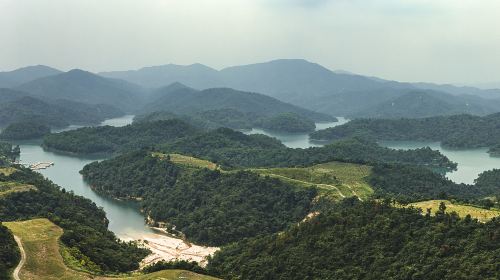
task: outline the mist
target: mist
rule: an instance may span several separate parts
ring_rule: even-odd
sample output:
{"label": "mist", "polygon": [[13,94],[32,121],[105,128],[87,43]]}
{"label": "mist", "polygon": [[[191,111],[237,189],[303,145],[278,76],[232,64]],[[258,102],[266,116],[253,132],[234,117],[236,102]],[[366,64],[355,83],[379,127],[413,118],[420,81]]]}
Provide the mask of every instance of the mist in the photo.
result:
{"label": "mist", "polygon": [[1,35],[0,70],[5,71],[29,65],[42,64],[65,70],[80,68],[96,72],[102,71],[134,69],[146,66],[171,63],[182,64],[202,63],[215,68],[266,61],[279,58],[302,58],[319,63],[333,70],[341,69],[361,74],[403,81],[422,81],[464,84],[498,82],[500,36],[499,1],[454,1],[450,0],[416,1],[373,0],[369,1],[349,0],[291,0],[152,0],[142,1],[120,0],[77,0],[73,1],[57,0],[0,0],[0,31]]}

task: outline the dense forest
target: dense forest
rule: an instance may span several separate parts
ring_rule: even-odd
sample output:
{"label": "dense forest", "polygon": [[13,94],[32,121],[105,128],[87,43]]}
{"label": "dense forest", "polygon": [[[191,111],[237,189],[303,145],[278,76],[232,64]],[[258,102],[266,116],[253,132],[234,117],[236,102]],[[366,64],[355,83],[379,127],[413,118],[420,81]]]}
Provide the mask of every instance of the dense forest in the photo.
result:
{"label": "dense forest", "polygon": [[119,198],[141,197],[144,210],[156,222],[168,222],[170,228],[183,233],[191,241],[206,245],[219,246],[245,238],[280,231],[304,218],[310,212],[312,201],[318,192],[313,188],[302,190],[278,180],[243,171],[231,173],[203,169],[199,170],[183,170],[166,159],[152,156],[150,152],[142,151],[119,156],[113,159],[89,164],[81,172],[86,180],[98,191]]}
{"label": "dense forest", "polygon": [[[329,128],[311,133],[311,138],[321,140],[333,140],[358,136],[365,137],[377,140],[404,140],[427,141],[440,141],[444,147],[457,148],[495,147],[500,145],[500,113],[482,117],[467,115],[444,116],[420,119],[358,119],[337,127]],[[492,149],[490,154],[494,155],[496,150]]]}
{"label": "dense forest", "polygon": [[198,130],[185,122],[175,119],[152,122],[137,123],[121,127],[104,126],[94,127],[87,127],[69,131],[47,135],[44,139],[43,146],[50,149],[80,154],[105,153],[111,153],[128,151],[145,147],[150,147],[159,143],[171,141],[180,138],[197,133]]}
{"label": "dense forest", "polygon": [[433,199],[457,199],[463,201],[476,201],[488,197],[493,197],[500,194],[500,171],[487,171],[481,174],[474,185],[459,184],[455,183],[441,175],[426,168],[406,165],[394,165],[378,164],[373,167],[369,182],[375,191],[374,196],[378,198],[385,198],[389,197],[403,203]]}
{"label": "dense forest", "polygon": [[6,165],[10,164],[15,158],[15,157],[19,155],[20,151],[19,146],[13,147],[12,144],[8,143],[9,142],[0,141],[0,167]]}
{"label": "dense forest", "polygon": [[268,130],[282,132],[298,133],[303,132],[309,132],[314,131],[316,127],[314,122],[310,119],[304,118],[292,113],[283,113],[281,114],[264,119],[259,127],[261,127]]}
{"label": "dense forest", "polygon": [[426,148],[404,151],[381,147],[374,142],[359,138],[341,141],[322,147],[316,147],[304,149],[297,149],[287,148],[276,139],[262,135],[248,135],[228,129],[221,128],[168,143],[159,146],[160,150],[170,153],[174,152],[206,159],[217,163],[227,168],[238,167],[282,167],[305,166],[332,161],[338,161],[373,164],[378,163],[395,163],[412,164],[449,169],[453,169],[457,166],[437,151]]}
{"label": "dense forest", "polygon": [[12,234],[8,228],[2,225],[0,221],[0,280],[6,280],[10,279],[10,270],[14,268],[18,263],[20,259],[20,253],[17,245]]}
{"label": "dense forest", "polygon": [[142,258],[147,255],[147,250],[138,248],[135,243],[127,243],[119,241],[115,235],[107,229],[108,222],[103,210],[99,208],[90,200],[59,189],[60,188],[39,174],[19,166],[15,166],[18,170],[8,176],[0,173],[0,182],[15,182],[19,184],[35,186],[37,190],[32,190],[24,192],[13,192],[0,198],[0,220],[7,221],[24,220],[39,217],[46,217],[65,230],[60,240],[73,251],[88,257],[92,261],[88,265],[92,266],[96,272],[123,272],[137,269]]}
{"label": "dense forest", "polygon": [[44,147],[61,151],[76,153],[104,153],[123,152],[146,147],[158,149],[169,153],[174,152],[207,159],[229,168],[234,167],[306,166],[335,160],[340,161],[359,163],[396,163],[413,164],[452,169],[457,166],[440,153],[427,148],[405,151],[397,150],[381,147],[374,142],[359,138],[342,141],[321,147],[302,149],[287,148],[277,139],[263,135],[249,135],[226,128],[220,128],[206,132],[178,119],[170,119],[165,121],[144,122],[140,121],[124,127],[114,127],[106,126],[80,129],[47,135],[44,139]]}
{"label": "dense forest", "polygon": [[224,108],[195,112],[183,115],[178,115],[170,112],[162,111],[137,116],[133,121],[140,122],[162,120],[172,119],[177,118],[185,121],[197,127],[205,129],[214,129],[224,127],[234,129],[242,129],[261,128],[274,131],[291,133],[304,132],[309,132],[314,131],[315,127],[314,121],[294,113],[284,113],[267,116],[261,116],[255,113],[238,111],[230,108]]}
{"label": "dense forest", "polygon": [[47,125],[42,122],[32,121],[24,121],[22,122],[12,123],[3,130],[0,134],[0,139],[15,140],[20,140],[40,138],[50,133],[50,129]]}
{"label": "dense forest", "polygon": [[433,217],[421,214],[420,210],[392,208],[389,204],[374,202],[361,202],[353,198],[336,205],[331,205],[328,210],[281,233],[243,240],[225,247],[211,258],[207,268],[209,272],[225,279],[365,279],[448,279],[453,280],[464,279],[498,279],[500,275],[498,260],[500,252],[500,221],[496,219],[484,224],[468,217],[461,219],[454,213],[448,214],[442,209]]}

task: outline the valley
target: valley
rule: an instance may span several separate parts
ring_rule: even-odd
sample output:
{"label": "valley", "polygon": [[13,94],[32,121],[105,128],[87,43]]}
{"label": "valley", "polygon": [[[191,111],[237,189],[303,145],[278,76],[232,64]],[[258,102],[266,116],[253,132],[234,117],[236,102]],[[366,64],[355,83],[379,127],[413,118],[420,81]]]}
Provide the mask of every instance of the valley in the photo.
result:
{"label": "valley", "polygon": [[465,280],[500,280],[500,79],[498,74],[500,39],[500,1],[394,1],[274,0],[270,1],[190,0],[120,1],[0,0],[2,45],[0,53],[0,280]]}

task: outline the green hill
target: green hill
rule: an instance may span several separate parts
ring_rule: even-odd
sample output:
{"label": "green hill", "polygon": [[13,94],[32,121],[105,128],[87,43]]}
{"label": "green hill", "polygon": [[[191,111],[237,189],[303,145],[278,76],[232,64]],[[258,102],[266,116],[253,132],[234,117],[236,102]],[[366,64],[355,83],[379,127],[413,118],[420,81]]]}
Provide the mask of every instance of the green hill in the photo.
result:
{"label": "green hill", "polygon": [[250,279],[254,280],[275,279],[408,279],[443,279],[447,280],[466,279],[497,279],[500,275],[498,268],[498,255],[500,251],[500,243],[496,237],[500,228],[499,219],[483,224],[470,218],[460,219],[455,214],[437,213],[435,217],[422,215],[418,210],[393,208],[389,205],[375,202],[360,202],[354,199],[348,199],[337,205],[331,205],[327,209],[281,233],[244,240],[224,248],[211,259],[207,268],[212,273],[226,279]]}
{"label": "green hill", "polygon": [[311,133],[311,138],[321,140],[333,140],[358,136],[365,137],[376,140],[404,140],[427,141],[440,141],[443,146],[453,148],[465,148],[494,147],[500,144],[500,130],[497,129],[500,125],[500,115],[498,113],[482,117],[467,115],[458,115],[437,117],[418,119],[364,119],[354,120],[343,125],[318,131]]}

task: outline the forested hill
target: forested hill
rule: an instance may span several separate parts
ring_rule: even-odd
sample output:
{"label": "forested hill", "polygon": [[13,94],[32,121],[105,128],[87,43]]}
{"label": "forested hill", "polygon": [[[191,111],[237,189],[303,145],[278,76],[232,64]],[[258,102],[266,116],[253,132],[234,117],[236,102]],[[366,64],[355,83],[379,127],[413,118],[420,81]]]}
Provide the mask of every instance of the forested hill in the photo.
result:
{"label": "forested hill", "polygon": [[251,280],[278,279],[402,279],[493,280],[499,278],[498,259],[500,252],[500,220],[495,219],[484,224],[470,218],[460,219],[455,215],[438,212],[435,217],[424,215],[414,209],[398,209],[375,202],[360,202],[354,199],[347,199],[343,203],[331,206],[330,209],[282,233],[244,240],[224,248],[209,261],[208,270],[213,274],[225,279],[247,279]]}
{"label": "forested hill", "polygon": [[269,116],[259,116],[258,114],[248,112],[246,113],[228,108],[194,112],[187,115],[176,114],[164,111],[155,112],[148,114],[139,115],[134,118],[134,122],[145,122],[161,120],[176,119],[181,119],[197,127],[205,129],[214,129],[224,127],[235,129],[243,129],[262,128],[267,130],[291,133],[302,133],[314,131],[316,127],[315,123],[309,119],[294,113],[282,113]]}
{"label": "forested hill", "polygon": [[212,131],[204,132],[182,121],[175,119],[164,121],[134,123],[124,127],[114,127],[106,126],[80,129],[47,135],[44,139],[43,146],[47,148],[65,152],[86,154],[95,153],[120,153],[146,147],[164,150],[169,153],[174,152],[208,159],[228,167],[290,166],[303,166],[335,160],[357,163],[392,163],[413,164],[441,168],[453,169],[457,166],[438,152],[427,148],[405,151],[391,149],[382,147],[373,142],[357,139],[352,139],[326,146],[304,149],[292,149],[286,147],[276,139],[263,135],[249,135],[226,128],[220,128]]}
{"label": "forested hill", "polygon": [[150,103],[143,108],[142,112],[167,111],[178,114],[185,114],[189,115],[198,112],[221,109],[232,109],[244,113],[251,113],[258,117],[268,117],[283,113],[293,113],[302,117],[316,121],[333,121],[336,119],[328,114],[319,113],[277,100],[277,99],[258,93],[240,91],[228,88],[213,88],[200,91],[191,88],[179,86],[171,86],[159,89],[151,94]]}
{"label": "forested hill", "polygon": [[396,119],[392,120],[362,119],[354,120],[343,125],[318,131],[311,133],[311,139],[332,140],[359,136],[366,137],[377,140],[405,140],[428,141],[440,141],[443,146],[453,148],[466,148],[491,147],[490,152],[495,156],[495,149],[500,146],[500,115],[498,113],[482,117],[467,115],[444,116],[420,119]]}
{"label": "forested hill", "polygon": [[122,111],[110,105],[96,104],[92,105],[68,100],[53,100],[43,101],[40,99],[25,95],[24,93],[15,92],[10,95],[4,91],[2,95],[8,101],[0,103],[0,127],[4,127],[12,123],[21,122],[31,122],[42,123],[50,127],[59,128],[67,126],[71,124],[98,124],[106,119],[120,116],[124,114]]}
{"label": "forested hill", "polygon": [[[42,217],[47,218],[62,228],[64,232],[60,240],[68,248],[72,257],[86,269],[90,269],[98,273],[102,272],[113,273],[135,270],[139,268],[139,261],[147,255],[147,250],[139,248],[133,243],[126,243],[119,241],[115,235],[108,228],[108,223],[104,211],[96,206],[91,200],[75,195],[71,192],[67,192],[51,182],[38,173],[22,167],[14,165],[8,173],[0,172],[0,187],[3,192],[0,196],[0,221],[16,221]],[[5,244],[1,243],[0,252]]]}
{"label": "forested hill", "polygon": [[151,156],[151,152],[139,151],[120,156],[113,159],[89,164],[81,172],[86,180],[91,184],[96,191],[118,198],[142,198],[142,203],[145,213],[157,222],[168,222],[168,227],[181,232],[191,241],[207,245],[220,246],[249,237],[281,231],[291,224],[299,222],[311,211],[313,199],[316,195],[316,190],[312,188],[297,191],[293,186],[274,179],[247,172],[223,173],[217,170],[202,169],[198,170],[185,170],[171,162],[168,157]]}
{"label": "forested hill", "polygon": [[87,127],[69,131],[47,135],[44,139],[43,146],[46,148],[67,152],[81,154],[104,153],[111,153],[128,151],[145,147],[151,147],[155,145],[198,133],[198,129],[180,120],[172,119],[172,120],[138,123],[121,127],[104,126],[94,127]]}
{"label": "forested hill", "polygon": [[321,147],[316,147],[304,149],[294,149],[285,147],[278,140],[262,135],[247,135],[230,129],[222,128],[201,134],[197,134],[180,140],[160,145],[159,149],[168,153],[175,152],[202,158],[210,160],[228,168],[241,167],[274,167],[279,166],[283,167],[304,166],[336,160],[355,163],[394,163],[418,165],[438,168],[453,169],[457,166],[437,151],[427,148],[405,151],[386,148],[380,146],[373,142],[360,139],[350,139]]}
{"label": "forested hill", "polygon": [[10,279],[10,275],[11,270],[15,267],[20,260],[20,253],[16,243],[12,234],[8,228],[6,228],[0,221],[0,245],[1,243],[0,250],[0,279]]}

